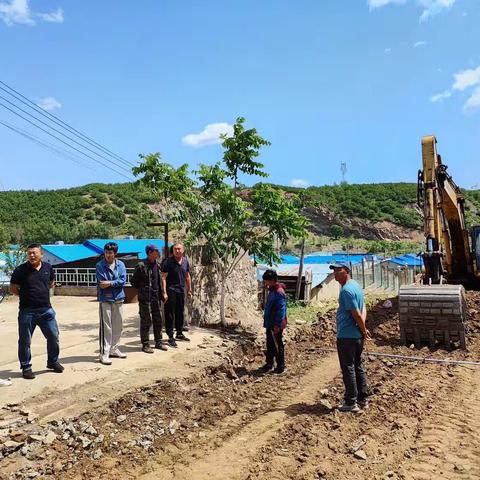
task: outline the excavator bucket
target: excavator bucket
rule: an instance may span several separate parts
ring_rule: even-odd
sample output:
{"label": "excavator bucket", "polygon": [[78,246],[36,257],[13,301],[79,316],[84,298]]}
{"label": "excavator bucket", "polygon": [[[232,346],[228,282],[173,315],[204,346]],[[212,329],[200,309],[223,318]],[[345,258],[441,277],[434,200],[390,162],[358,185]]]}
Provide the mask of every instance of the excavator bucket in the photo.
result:
{"label": "excavator bucket", "polygon": [[432,347],[438,344],[444,345],[448,348],[455,343],[461,347],[466,349],[466,342],[465,337],[466,329],[465,322],[467,313],[464,287],[460,285],[406,285],[399,288],[399,317],[401,342],[406,345],[414,344],[418,348],[423,343],[427,343]]}

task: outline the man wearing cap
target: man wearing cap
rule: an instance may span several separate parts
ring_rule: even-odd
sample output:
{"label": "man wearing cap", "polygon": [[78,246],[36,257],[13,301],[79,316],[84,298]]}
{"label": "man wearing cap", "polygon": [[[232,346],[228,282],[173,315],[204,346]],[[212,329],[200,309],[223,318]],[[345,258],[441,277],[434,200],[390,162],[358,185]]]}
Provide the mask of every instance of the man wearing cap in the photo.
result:
{"label": "man wearing cap", "polygon": [[152,324],[155,344],[155,348],[161,350],[167,350],[167,348],[162,342],[162,318],[160,306],[161,288],[161,269],[159,263],[159,250],[156,245],[151,244],[146,247],[147,258],[143,261],[139,262],[131,279],[132,286],[138,290],[139,309],[140,319],[140,337],[142,345],[142,351],[149,354],[155,352],[150,346],[149,338]]}
{"label": "man wearing cap", "polygon": [[362,360],[362,353],[365,340],[370,339],[370,334],[366,327],[366,310],[363,291],[358,283],[351,278],[351,268],[349,262],[337,262],[329,266],[334,271],[335,279],[341,285],[339,296],[339,307],[336,314],[337,342],[337,350],[345,388],[344,403],[339,407],[339,411],[346,412],[356,412],[368,406],[367,379]]}

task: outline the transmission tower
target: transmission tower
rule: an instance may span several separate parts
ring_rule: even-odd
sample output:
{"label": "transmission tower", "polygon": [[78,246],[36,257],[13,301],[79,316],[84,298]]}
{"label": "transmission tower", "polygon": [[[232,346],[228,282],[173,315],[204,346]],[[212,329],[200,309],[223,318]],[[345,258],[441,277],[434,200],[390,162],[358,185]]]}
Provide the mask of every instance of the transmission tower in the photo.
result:
{"label": "transmission tower", "polygon": [[341,170],[342,178],[341,182],[342,184],[346,183],[346,178],[347,166],[346,162],[341,162],[340,168]]}

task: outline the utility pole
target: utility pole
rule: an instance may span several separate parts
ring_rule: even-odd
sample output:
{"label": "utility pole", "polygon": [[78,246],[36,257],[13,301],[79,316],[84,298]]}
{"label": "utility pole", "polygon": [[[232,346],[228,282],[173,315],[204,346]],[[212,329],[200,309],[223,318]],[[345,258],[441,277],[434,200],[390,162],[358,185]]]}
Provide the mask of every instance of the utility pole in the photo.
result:
{"label": "utility pole", "polygon": [[150,222],[152,223],[147,223],[147,227],[164,227],[164,258],[168,258],[169,254],[169,249],[168,242],[169,232],[168,223],[166,222]]}
{"label": "utility pole", "polygon": [[301,249],[300,260],[298,272],[297,282],[296,286],[295,299],[297,302],[300,298],[302,279],[303,275],[304,261],[305,238],[305,237],[302,238]]}
{"label": "utility pole", "polygon": [[342,177],[341,184],[343,184],[347,183],[346,180],[347,165],[346,162],[341,162],[340,166]]}

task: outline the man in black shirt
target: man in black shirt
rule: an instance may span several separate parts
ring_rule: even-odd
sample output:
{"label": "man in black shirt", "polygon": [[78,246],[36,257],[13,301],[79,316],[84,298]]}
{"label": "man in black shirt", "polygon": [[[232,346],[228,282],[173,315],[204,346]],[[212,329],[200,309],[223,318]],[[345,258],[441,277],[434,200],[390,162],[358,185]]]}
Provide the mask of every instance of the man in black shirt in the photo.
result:
{"label": "man in black shirt", "polygon": [[167,350],[167,348],[162,342],[162,319],[160,307],[161,277],[160,265],[158,261],[159,255],[159,250],[156,245],[151,244],[146,247],[147,258],[136,266],[134,273],[130,280],[132,286],[138,290],[139,309],[140,319],[140,335],[142,346],[142,351],[150,354],[154,352],[149,343],[149,336],[150,328],[153,323],[153,331],[155,343],[155,348],[162,350]]}
{"label": "man in black shirt", "polygon": [[50,289],[54,284],[54,273],[50,264],[42,262],[43,252],[40,244],[32,244],[27,247],[27,262],[17,267],[12,274],[9,293],[20,296],[18,321],[19,325],[19,334],[18,355],[24,379],[34,379],[35,375],[32,370],[30,345],[34,330],[38,326],[47,340],[47,352],[48,356],[47,367],[58,373],[62,373],[65,368],[58,362],[59,350],[59,333],[54,311],[50,302]]}
{"label": "man in black shirt", "polygon": [[[163,299],[165,306],[165,317],[166,331],[169,338],[168,342],[171,347],[177,347],[176,340],[189,341],[189,340],[183,333],[185,285],[187,288],[187,294],[190,299],[192,296],[192,289],[189,262],[184,256],[184,248],[182,244],[175,244],[173,247],[173,256],[166,259],[162,267],[162,283]],[[174,337],[174,324],[176,332],[176,339]]]}

